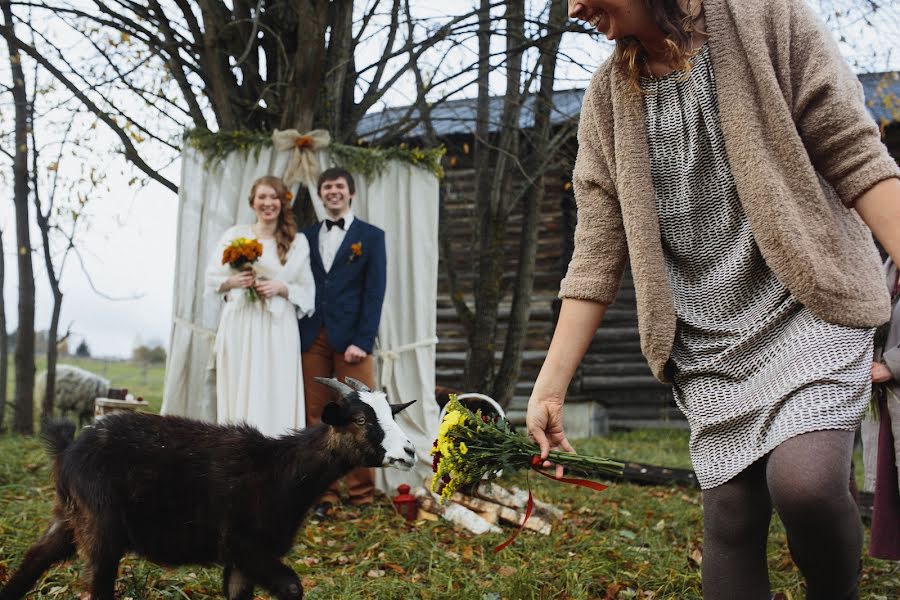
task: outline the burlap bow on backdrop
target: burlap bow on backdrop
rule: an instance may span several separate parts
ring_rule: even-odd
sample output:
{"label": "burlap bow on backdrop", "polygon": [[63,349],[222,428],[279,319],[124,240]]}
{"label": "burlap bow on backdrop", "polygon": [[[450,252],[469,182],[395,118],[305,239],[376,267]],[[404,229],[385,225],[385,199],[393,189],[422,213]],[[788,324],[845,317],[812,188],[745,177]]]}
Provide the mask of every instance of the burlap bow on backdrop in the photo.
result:
{"label": "burlap bow on backdrop", "polygon": [[272,135],[273,145],[277,151],[285,151],[294,149],[282,177],[285,184],[290,188],[299,183],[312,187],[316,187],[320,171],[316,152],[328,148],[331,140],[329,132],[322,130],[313,130],[303,135],[295,129],[281,130],[276,129]]}

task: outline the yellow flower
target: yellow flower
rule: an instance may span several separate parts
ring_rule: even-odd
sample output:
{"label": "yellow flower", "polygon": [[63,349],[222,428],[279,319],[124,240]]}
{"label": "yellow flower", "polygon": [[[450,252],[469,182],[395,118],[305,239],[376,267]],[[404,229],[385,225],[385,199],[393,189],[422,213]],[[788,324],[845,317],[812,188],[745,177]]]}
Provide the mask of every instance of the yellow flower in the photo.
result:
{"label": "yellow flower", "polygon": [[467,446],[464,442],[460,442],[459,449],[460,453],[464,455],[467,454],[468,450]]}

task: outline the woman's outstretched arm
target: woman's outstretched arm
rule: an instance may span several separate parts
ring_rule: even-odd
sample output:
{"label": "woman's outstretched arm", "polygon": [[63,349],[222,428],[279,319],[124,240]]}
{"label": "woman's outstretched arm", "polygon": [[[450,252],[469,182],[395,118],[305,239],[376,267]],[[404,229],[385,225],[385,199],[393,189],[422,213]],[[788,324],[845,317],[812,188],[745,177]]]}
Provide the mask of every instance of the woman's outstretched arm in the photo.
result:
{"label": "woman's outstretched arm", "polygon": [[534,386],[528,405],[526,423],[528,432],[540,447],[541,457],[545,459],[551,449],[561,449],[565,451],[575,452],[564,435],[562,409],[568,386],[588,348],[607,308],[607,304],[565,297],[562,303],[559,319],[546,357]]}

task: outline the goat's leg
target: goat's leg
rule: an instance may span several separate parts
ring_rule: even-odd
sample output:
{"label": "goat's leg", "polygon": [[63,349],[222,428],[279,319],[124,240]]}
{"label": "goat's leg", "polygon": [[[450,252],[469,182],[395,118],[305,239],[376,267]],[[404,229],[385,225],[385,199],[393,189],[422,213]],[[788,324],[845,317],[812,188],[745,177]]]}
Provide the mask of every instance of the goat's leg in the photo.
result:
{"label": "goat's leg", "polygon": [[253,600],[253,593],[254,583],[239,570],[231,565],[226,565],[223,574],[223,592],[227,600]]}
{"label": "goat's leg", "polygon": [[303,596],[302,586],[300,580],[294,571],[282,563],[278,558],[259,554],[251,556],[249,552],[246,556],[241,557],[241,561],[236,561],[239,569],[275,596],[279,600],[301,600]]}
{"label": "goat's leg", "polygon": [[64,521],[56,519],[48,528],[40,539],[29,548],[20,566],[13,574],[4,588],[0,592],[0,600],[19,600],[30,590],[41,575],[53,564],[74,556],[75,548],[73,532]]}
{"label": "goat's leg", "polygon": [[124,552],[122,547],[115,537],[107,534],[106,536],[98,535],[95,541],[94,547],[89,549],[89,558],[91,570],[91,580],[90,584],[91,600],[114,600],[115,582],[118,570],[119,562]]}

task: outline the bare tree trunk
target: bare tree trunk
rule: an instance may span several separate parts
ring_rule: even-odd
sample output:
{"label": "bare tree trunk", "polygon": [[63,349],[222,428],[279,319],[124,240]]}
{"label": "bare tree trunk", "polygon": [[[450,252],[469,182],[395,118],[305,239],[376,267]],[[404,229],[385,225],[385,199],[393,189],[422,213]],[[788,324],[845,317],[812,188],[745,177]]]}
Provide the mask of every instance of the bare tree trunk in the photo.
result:
{"label": "bare tree trunk", "polygon": [[295,128],[302,132],[307,131],[313,127],[316,103],[321,85],[326,51],[324,43],[328,21],[328,0],[306,0],[295,4],[294,8],[297,12],[296,48],[286,85],[294,89],[294,93],[290,94],[281,117],[280,127],[284,129]]}
{"label": "bare tree trunk", "polygon": [[49,238],[50,226],[49,217],[52,207],[46,213],[42,212],[35,181],[35,193],[36,214],[42,240],[45,266],[54,301],[50,325],[47,335],[47,375],[44,396],[41,400],[41,418],[42,428],[53,416],[55,392],[56,370],[58,358],[58,349],[57,345],[59,324],[63,294],[59,285],[59,280],[53,263]]}
{"label": "bare tree trunk", "polygon": [[353,32],[353,0],[333,0],[329,7],[329,37],[323,81],[317,113],[317,124],[329,130],[335,140],[344,142],[350,132],[346,131],[346,122],[352,112],[354,100],[353,96],[356,79],[354,55],[355,47]]}
{"label": "bare tree trunk", "polygon": [[[505,409],[512,400],[521,370],[522,354],[526,338],[531,305],[541,212],[545,191],[545,177],[539,176],[533,179],[525,191],[519,257],[513,292],[513,297],[503,355],[493,390],[493,396]],[[540,45],[540,88],[536,98],[535,115],[527,173],[538,174],[550,158],[549,153],[555,72],[562,31],[566,17],[566,6],[562,0],[554,0],[551,5],[548,21],[548,36]]]}
{"label": "bare tree trunk", "polygon": [[473,155],[475,166],[475,207],[477,228],[475,244],[478,251],[473,284],[475,310],[472,325],[468,332],[469,345],[466,358],[464,389],[480,391],[489,389],[494,370],[494,341],[496,330],[496,308],[499,304],[500,294],[500,276],[493,258],[497,244],[502,244],[502,239],[497,236],[494,224],[494,213],[490,204],[491,165],[494,161],[490,147],[490,88],[489,84],[490,66],[489,62],[491,30],[490,0],[481,0],[478,17],[478,60],[476,116],[476,131]]}
{"label": "bare tree trunk", "polygon": [[7,42],[13,83],[12,92],[15,104],[15,150],[13,168],[14,186],[14,198],[17,238],[17,259],[19,289],[18,304],[18,327],[15,356],[15,405],[13,428],[18,433],[33,434],[33,422],[34,350],[34,312],[35,294],[31,252],[29,210],[28,127],[28,103],[24,74],[21,64],[21,57],[13,33],[13,18],[9,0],[0,0],[4,21],[3,34]]}
{"label": "bare tree trunk", "polygon": [[5,272],[4,247],[2,235],[2,231],[0,231],[0,433],[5,430],[4,423],[7,401],[8,355],[8,338],[5,305],[3,301],[5,286]]}

